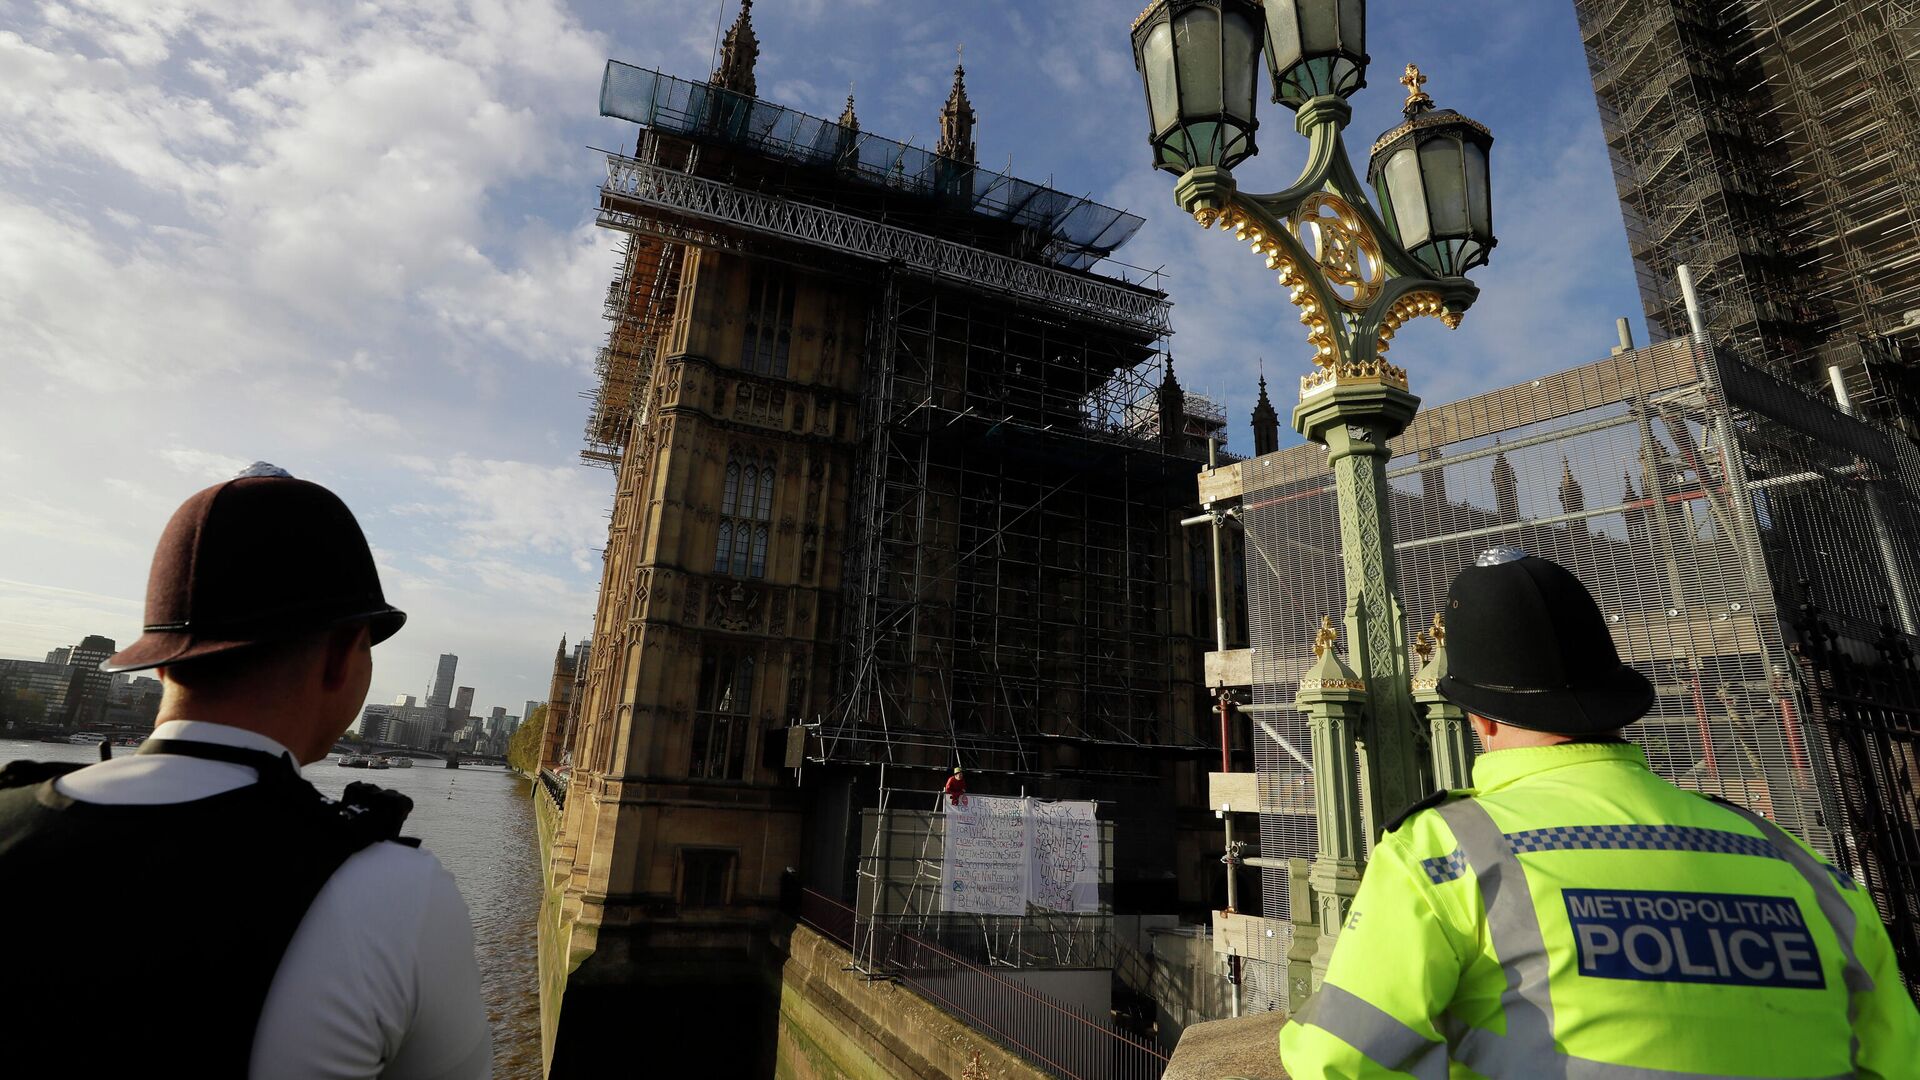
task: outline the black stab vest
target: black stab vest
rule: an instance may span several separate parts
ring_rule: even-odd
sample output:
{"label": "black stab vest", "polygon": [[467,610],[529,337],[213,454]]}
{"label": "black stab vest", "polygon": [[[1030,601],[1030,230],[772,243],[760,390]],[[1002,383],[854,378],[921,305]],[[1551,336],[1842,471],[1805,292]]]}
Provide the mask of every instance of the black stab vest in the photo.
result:
{"label": "black stab vest", "polygon": [[79,802],[56,791],[54,778],[79,767],[17,762],[0,771],[0,963],[14,989],[0,996],[0,1076],[149,1077],[245,1078],[260,1014],[283,954],[316,894],[349,855],[379,840],[395,839],[411,804],[407,797],[362,783],[351,784],[340,803],[327,799],[302,778],[290,758],[208,743],[151,739],[139,752],[176,754],[244,764],[259,771],[258,783],[185,803],[119,806]]}

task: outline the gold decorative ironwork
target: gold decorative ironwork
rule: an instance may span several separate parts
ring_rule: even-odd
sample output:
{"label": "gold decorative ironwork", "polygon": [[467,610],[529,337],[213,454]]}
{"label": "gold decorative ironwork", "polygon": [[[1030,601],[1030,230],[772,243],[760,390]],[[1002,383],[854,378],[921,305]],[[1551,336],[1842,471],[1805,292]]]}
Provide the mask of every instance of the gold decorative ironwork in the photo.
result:
{"label": "gold decorative ironwork", "polygon": [[1369,361],[1349,362],[1322,368],[1301,377],[1300,395],[1302,399],[1340,384],[1373,382],[1393,386],[1403,390],[1409,389],[1408,375],[1405,369],[1377,358]]}
{"label": "gold decorative ironwork", "polygon": [[1444,649],[1447,632],[1444,621],[1444,613],[1436,610],[1428,634],[1436,648]]}
{"label": "gold decorative ironwork", "polygon": [[[1338,638],[1338,632],[1333,623],[1332,616],[1325,616],[1315,635],[1313,647],[1315,662],[1311,670],[1300,679],[1298,686],[1301,691],[1339,690],[1365,692],[1366,682],[1355,677],[1341,662],[1334,648]],[[1329,670],[1338,673],[1338,677],[1328,678],[1319,675]]]}
{"label": "gold decorative ironwork", "polygon": [[[1312,256],[1325,278],[1337,288],[1332,291],[1334,301],[1354,312],[1364,310],[1378,294],[1384,281],[1385,267],[1378,241],[1350,204],[1332,192],[1320,191],[1307,196],[1294,213],[1290,223],[1297,234],[1310,227],[1313,233]],[[1339,289],[1352,289],[1351,297],[1341,293]]]}
{"label": "gold decorative ironwork", "polygon": [[1395,300],[1384,314],[1377,335],[1376,353],[1385,353],[1389,349],[1391,340],[1399,328],[1412,319],[1424,316],[1439,317],[1451,329],[1458,326],[1460,314],[1446,311],[1444,301],[1438,292],[1421,290],[1409,293]]}
{"label": "gold decorative ironwork", "polygon": [[1434,645],[1423,630],[1414,636],[1412,648],[1423,668],[1430,660],[1434,651]]}
{"label": "gold decorative ironwork", "polygon": [[1316,660],[1323,658],[1327,652],[1333,648],[1337,642],[1338,632],[1334,626],[1330,615],[1326,615],[1316,633],[1313,646],[1313,653]]}
{"label": "gold decorative ironwork", "polygon": [[1195,220],[1206,229],[1217,224],[1236,239],[1248,243],[1254,253],[1265,258],[1267,268],[1277,272],[1279,283],[1288,290],[1288,301],[1300,310],[1300,321],[1307,329],[1307,341],[1315,349],[1313,361],[1317,367],[1329,367],[1334,361],[1336,346],[1329,316],[1317,299],[1304,273],[1286,254],[1286,247],[1269,236],[1258,222],[1236,207],[1229,206],[1222,208],[1199,208],[1194,211]]}
{"label": "gold decorative ironwork", "polygon": [[[1316,370],[1301,379],[1301,398],[1343,382],[1379,382],[1405,389],[1409,387],[1406,370],[1380,359],[1340,363],[1333,321],[1336,316],[1324,306],[1304,271],[1289,255],[1289,248],[1268,233],[1260,221],[1232,204],[1222,207],[1197,207],[1192,214],[1202,228],[1218,227],[1265,258],[1267,268],[1277,273],[1279,283],[1288,290],[1288,301],[1299,309]],[[1312,258],[1330,287],[1332,303],[1355,312],[1364,310],[1379,294],[1385,282],[1385,262],[1377,240],[1349,203],[1335,193],[1322,191],[1307,196],[1288,222],[1295,233],[1313,225]],[[1447,310],[1439,292],[1420,290],[1397,299],[1384,315],[1378,332],[1376,353],[1384,353],[1395,331],[1412,318],[1427,315],[1439,317],[1450,329],[1459,325],[1460,313]],[[1351,298],[1340,293],[1340,288],[1351,289]]]}
{"label": "gold decorative ironwork", "polygon": [[1403,105],[1403,110],[1409,112],[1419,109],[1431,109],[1434,104],[1433,99],[1423,89],[1429,78],[1421,73],[1416,64],[1408,63],[1399,83],[1408,88],[1408,96]]}

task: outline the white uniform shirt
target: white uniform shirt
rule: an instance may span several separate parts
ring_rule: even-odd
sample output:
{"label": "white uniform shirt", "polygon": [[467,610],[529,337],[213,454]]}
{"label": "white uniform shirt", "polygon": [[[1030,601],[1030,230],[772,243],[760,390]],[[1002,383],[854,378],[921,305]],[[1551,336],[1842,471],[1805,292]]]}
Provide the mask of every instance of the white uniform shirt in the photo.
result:
{"label": "white uniform shirt", "polygon": [[[491,1076],[491,1039],[480,987],[469,913],[453,878],[427,850],[382,841],[351,855],[317,894],[291,940],[270,987],[256,1030],[249,1071],[254,1080],[342,1080],[383,1077],[393,1080],[467,1080]],[[254,783],[257,771],[247,766],[176,755],[127,755],[71,772],[55,781],[58,791],[81,802],[117,805],[170,804],[205,798]],[[266,736],[225,725],[171,720],[156,727],[151,737],[214,743],[292,757],[290,750]]]}

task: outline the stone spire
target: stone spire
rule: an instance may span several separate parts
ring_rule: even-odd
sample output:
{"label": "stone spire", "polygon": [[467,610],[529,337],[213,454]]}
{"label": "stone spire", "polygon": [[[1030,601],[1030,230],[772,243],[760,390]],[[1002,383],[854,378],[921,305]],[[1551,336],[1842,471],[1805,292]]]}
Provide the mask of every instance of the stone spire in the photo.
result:
{"label": "stone spire", "polygon": [[973,135],[975,115],[966,93],[963,66],[957,62],[954,71],[954,79],[950,94],[940,113],[940,136],[935,152],[944,157],[970,165],[978,163]]}
{"label": "stone spire", "polygon": [[1497,519],[1503,523],[1513,523],[1519,520],[1516,474],[1503,450],[1495,455],[1492,468],[1492,484],[1495,496]]}
{"label": "stone spire", "polygon": [[1437,464],[1443,455],[1439,447],[1430,447],[1419,454],[1419,461],[1432,467],[1421,470],[1421,489],[1425,513],[1434,516],[1433,520],[1449,502],[1446,486],[1445,469]]}
{"label": "stone spire", "polygon": [[855,111],[855,100],[851,86],[843,112],[837,121],[840,126],[851,132],[857,132],[861,129]]}
{"label": "stone spire", "polygon": [[1563,455],[1563,475],[1558,491],[1560,502],[1564,513],[1578,513],[1585,510],[1583,487],[1571,473],[1570,460]]}
{"label": "stone spire", "polygon": [[1163,453],[1183,457],[1186,450],[1185,425],[1185,395],[1174,371],[1170,355],[1166,362],[1163,380],[1157,394],[1158,419]]}
{"label": "stone spire", "polygon": [[1629,544],[1635,549],[1643,551],[1649,539],[1645,507],[1641,505],[1645,497],[1637,490],[1630,470],[1623,475],[1623,490],[1621,502],[1628,507],[1624,514],[1627,526]]}
{"label": "stone spire", "polygon": [[741,7],[735,22],[726,33],[719,62],[710,80],[713,85],[750,97],[757,96],[755,65],[759,51],[759,45],[751,23],[752,0],[741,0]]}
{"label": "stone spire", "polygon": [[1256,456],[1275,452],[1278,448],[1279,417],[1270,400],[1263,373],[1258,382],[1259,391],[1256,404],[1252,412],[1251,422]]}

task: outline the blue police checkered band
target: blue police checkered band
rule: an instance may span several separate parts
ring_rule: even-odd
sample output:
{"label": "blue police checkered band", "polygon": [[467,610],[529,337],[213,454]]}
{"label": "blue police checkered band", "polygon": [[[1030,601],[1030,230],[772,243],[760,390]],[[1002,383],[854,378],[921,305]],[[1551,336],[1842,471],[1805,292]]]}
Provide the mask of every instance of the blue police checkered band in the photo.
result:
{"label": "blue police checkered band", "polygon": [[1764,838],[1721,830],[1681,826],[1621,825],[1553,827],[1505,834],[1515,854],[1560,850],[1658,850],[1711,852],[1777,858],[1777,852]]}
{"label": "blue police checkered band", "polygon": [[[1503,834],[1515,855],[1560,850],[1635,850],[1686,851],[1731,854],[1774,859],[1783,858],[1775,846],[1762,837],[1720,830],[1684,826],[1623,824],[1619,825],[1553,827]],[[1422,865],[1435,885],[1458,879],[1465,873],[1466,859],[1458,849],[1446,855],[1422,860]],[[1822,865],[1844,888],[1855,889],[1854,880],[1836,867]]]}
{"label": "blue police checkered band", "polygon": [[1428,874],[1433,884],[1439,885],[1456,879],[1464,875],[1467,865],[1466,858],[1462,851],[1456,849],[1444,856],[1422,859],[1422,866]]}

